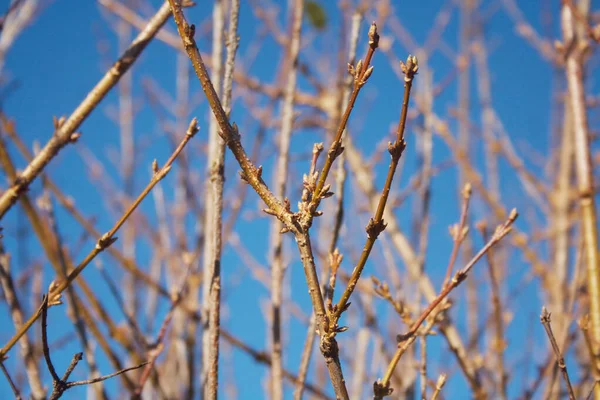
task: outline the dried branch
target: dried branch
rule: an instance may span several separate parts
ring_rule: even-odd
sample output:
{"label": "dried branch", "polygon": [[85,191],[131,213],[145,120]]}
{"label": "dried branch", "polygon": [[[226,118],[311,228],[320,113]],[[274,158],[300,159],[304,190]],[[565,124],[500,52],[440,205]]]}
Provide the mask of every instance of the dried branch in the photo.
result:
{"label": "dried branch", "polygon": [[[342,226],[344,214],[344,190],[346,178],[346,169],[344,152],[339,157],[336,174],[336,186],[335,191],[337,195],[336,211],[334,217],[334,225],[329,250],[330,254],[335,256],[337,243]],[[314,342],[317,323],[314,313],[310,320],[307,335],[303,349],[299,371],[299,380],[294,393],[294,400],[301,400],[303,393],[305,381],[312,355],[312,350]],[[356,9],[352,17],[352,20],[349,37],[349,47],[347,59],[348,64],[354,64],[356,56],[357,47],[359,36],[360,24],[363,17],[360,9]],[[344,81],[342,86],[340,107],[342,107],[349,102],[354,80],[349,73]],[[313,159],[311,163],[311,167],[307,179],[312,176],[313,181],[317,179],[315,175],[317,161],[319,156],[323,150],[323,143],[316,143],[313,148]],[[332,302],[334,286],[330,282],[329,292],[325,286],[323,292],[326,293],[326,301]],[[309,191],[309,187],[304,187],[303,195],[308,199]],[[327,276],[325,267],[322,272],[322,280],[326,282]],[[335,280],[335,273],[332,271],[330,278]],[[340,108],[339,113],[343,115],[344,109]],[[344,133],[342,133],[342,145],[343,143]]]}
{"label": "dried branch", "polygon": [[446,374],[441,374],[438,378],[438,379],[436,383],[436,387],[434,392],[432,395],[431,400],[437,400],[437,399],[440,394],[442,389],[446,382],[447,376]]}
{"label": "dried branch", "polygon": [[442,288],[449,284],[452,272],[460,247],[464,240],[468,232],[468,228],[466,222],[470,200],[472,192],[471,184],[466,183],[463,189],[462,194],[463,201],[462,203],[460,219],[458,225],[454,225],[450,228],[450,232],[453,238],[453,246],[449,262],[446,271],[445,277],[442,286]]}
{"label": "dried branch", "polygon": [[[492,250],[487,251],[488,269],[490,280],[492,302],[494,319],[495,337],[490,348],[496,353],[497,361],[496,370],[500,376],[499,383],[499,392],[502,399],[507,400],[507,394],[508,374],[505,367],[504,356],[504,351],[506,346],[506,342],[504,338],[504,316],[501,298],[500,297],[500,286],[498,280],[495,261]],[[478,225],[483,237],[484,241],[488,241],[490,237],[484,222]]]}
{"label": "dried branch", "polygon": [[128,371],[138,369],[145,365],[145,363],[118,371],[109,375],[82,381],[68,382],[68,379],[79,361],[82,359],[83,353],[77,353],[73,358],[62,378],[58,376],[51,360],[47,337],[47,315],[48,307],[57,303],[49,303],[49,295],[44,295],[41,311],[42,323],[42,344],[44,357],[48,368],[53,380],[53,390],[50,396],[50,400],[54,400],[58,399],[63,395],[65,391],[75,386],[94,384],[124,373]]}
{"label": "dried branch", "polygon": [[564,359],[561,352],[553,333],[551,325],[551,315],[544,306],[542,309],[542,313],[540,317],[541,321],[545,329],[549,339],[556,358],[556,364],[561,371],[566,384],[569,397],[570,400],[575,400],[575,396],[573,390],[569,377]]}
{"label": "dried branch", "polygon": [[170,308],[162,323],[156,340],[149,352],[149,358],[141,375],[135,392],[131,400],[141,399],[141,395],[145,384],[151,373],[157,359],[164,348],[164,341],[168,327],[176,309],[179,305],[184,297],[184,292],[187,288],[188,280],[192,267],[191,259],[188,259],[188,266],[179,286],[179,289],[175,295]]}
{"label": "dried branch", "polygon": [[219,134],[236,159],[242,169],[241,174],[242,179],[252,186],[257,193],[270,209],[286,226],[291,227],[295,226],[291,213],[270,191],[262,179],[262,167],[256,167],[248,157],[241,143],[241,138],[236,124],[231,125],[226,112],[223,107],[209,76],[205,64],[194,40],[195,26],[188,24],[183,14],[180,2],[176,0],[169,0],[176,24],[186,50],[213,112],[219,125]]}
{"label": "dried branch", "polygon": [[300,224],[305,230],[311,226],[312,220],[322,199],[333,195],[329,191],[330,185],[325,186],[326,180],[335,159],[343,152],[342,137],[351,114],[361,89],[366,83],[373,71],[373,67],[370,64],[375,51],[379,44],[379,35],[377,31],[377,27],[374,22],[369,29],[369,47],[364,60],[360,60],[356,65],[348,64],[348,71],[350,75],[354,77],[353,82],[354,86],[344,113],[339,124],[333,141],[327,153],[327,158],[323,167],[318,177],[318,181],[315,185],[308,203],[303,208],[303,215]]}
{"label": "dried branch", "polygon": [[[74,281],[83,270],[96,256],[115,242],[118,239],[114,236],[137,207],[157,183],[166,176],[178,155],[183,149],[189,140],[195,135],[198,130],[195,117],[191,122],[184,138],[167,161],[163,167],[159,169],[156,162],[153,164],[154,174],[150,182],[142,192],[109,231],[100,238],[93,250],[89,252],[82,262],[75,267],[69,274],[54,285],[49,293],[50,301],[58,301],[62,292]],[[2,358],[26,332],[33,324],[41,314],[43,303],[36,313],[35,313],[19,328],[15,334],[0,351],[0,358]]]}
{"label": "dried branch", "polygon": [[0,360],[0,368],[5,376],[12,390],[16,400],[20,400],[23,398],[22,397],[19,390],[14,381],[10,375],[4,364],[3,360]]}
{"label": "dried branch", "polygon": [[468,274],[475,264],[495,245],[511,231],[511,228],[518,215],[516,210],[512,210],[508,218],[503,224],[498,226],[490,239],[482,249],[471,259],[467,265],[456,273],[448,285],[446,285],[437,297],[433,300],[412,325],[407,333],[398,335],[399,346],[394,357],[390,363],[383,378],[375,383],[374,389],[377,397],[381,398],[389,395],[393,392],[390,386],[390,380],[394,370],[402,355],[406,351],[407,345],[411,343],[415,340],[418,331],[423,323],[439,306],[443,309],[449,307],[448,303],[444,301],[451,291],[462,283],[467,278]]}
{"label": "dried branch", "polygon": [[330,326],[335,327],[342,313],[347,309],[349,305],[348,301],[355,287],[366,264],[368,258],[376,240],[379,235],[386,227],[383,216],[397,165],[406,146],[404,139],[404,134],[411,90],[413,79],[418,70],[418,63],[415,57],[409,55],[406,64],[402,63],[402,68],[405,74],[404,85],[404,96],[403,100],[400,120],[397,129],[395,142],[390,142],[388,146],[388,150],[391,156],[391,161],[389,166],[385,184],[374,216],[369,222],[366,228],[368,238],[356,266],[353,270],[352,275],[348,284],[336,306],[331,310],[331,319]]}
{"label": "dried branch", "polygon": [[83,122],[137,59],[141,53],[170,16],[169,8],[166,2],[149,22],[145,29],[141,31],[121,57],[118,59],[75,110],[68,119],[62,118],[55,120],[55,131],[52,137],[43,148],[16,179],[11,187],[0,195],[0,220],[27,189],[29,185],[64,146],[77,140],[81,134],[76,131]]}

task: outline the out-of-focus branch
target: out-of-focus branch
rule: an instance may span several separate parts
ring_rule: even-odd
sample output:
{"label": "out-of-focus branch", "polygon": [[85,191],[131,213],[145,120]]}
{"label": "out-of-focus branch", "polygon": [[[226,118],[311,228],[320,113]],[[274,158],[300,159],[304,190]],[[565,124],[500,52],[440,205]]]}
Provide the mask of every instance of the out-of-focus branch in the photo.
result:
{"label": "out-of-focus branch", "polygon": [[490,239],[482,249],[468,262],[466,266],[457,272],[449,283],[444,287],[439,295],[432,301],[411,326],[408,332],[398,336],[398,349],[387,369],[383,379],[374,383],[375,397],[380,399],[391,394],[392,390],[389,385],[392,374],[401,356],[406,350],[406,346],[414,341],[417,335],[418,330],[426,319],[439,307],[443,309],[445,307],[443,303],[452,290],[461,284],[467,277],[470,271],[479,260],[495,245],[511,231],[512,226],[518,215],[514,208],[508,218],[502,225],[498,226]]}
{"label": "out-of-focus branch", "polygon": [[[294,120],[294,95],[296,91],[302,24],[304,8],[304,0],[296,0],[290,3],[291,11],[291,34],[288,51],[284,53],[288,67],[285,94],[280,113],[282,122],[279,137],[279,147],[273,186],[275,196],[282,199],[286,198],[288,176],[290,144]],[[271,397],[275,400],[283,400],[282,329],[282,304],[283,290],[282,286],[285,270],[283,251],[283,236],[280,232],[282,228],[278,220],[272,219],[270,235],[271,281],[271,349],[272,353],[271,386]]]}
{"label": "out-of-focus branch", "polygon": [[[594,189],[593,168],[591,157],[587,110],[585,103],[585,92],[583,79],[585,62],[585,53],[589,45],[588,41],[577,30],[578,22],[572,8],[564,1],[561,11],[561,22],[564,42],[565,70],[572,116],[575,160],[581,215],[581,233],[584,240],[585,259],[587,268],[587,286],[589,295],[591,328],[593,348],[593,358],[598,359],[600,352],[600,260],[598,250],[598,223]],[[600,398],[600,387],[594,388],[595,398]]]}

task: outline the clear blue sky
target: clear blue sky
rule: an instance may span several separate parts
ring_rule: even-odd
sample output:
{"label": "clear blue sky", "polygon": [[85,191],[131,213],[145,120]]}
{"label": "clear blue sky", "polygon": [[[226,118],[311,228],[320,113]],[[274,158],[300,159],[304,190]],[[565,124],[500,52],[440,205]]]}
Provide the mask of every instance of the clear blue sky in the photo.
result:
{"label": "clear blue sky", "polygon": [[[50,1],[35,21],[19,38],[7,56],[4,74],[19,84],[2,102],[3,111],[16,121],[18,131],[27,144],[45,143],[52,133],[52,116],[69,114],[104,73],[107,63],[118,56],[116,36],[105,18],[107,14],[95,1]],[[513,22],[502,9],[497,10],[492,1],[484,1],[483,9],[496,10],[485,27],[486,39],[492,50],[490,58],[493,104],[511,138],[529,165],[534,166],[533,150],[546,158],[548,154],[553,70],[531,47],[515,34]],[[119,129],[106,115],[119,104],[113,91],[82,125],[80,143],[63,150],[47,169],[51,176],[86,215],[97,217],[97,227],[105,231],[115,220],[89,176],[78,149],[87,148],[103,163],[111,179],[121,188],[122,182],[113,161],[119,145]],[[175,52],[164,43],[152,42],[133,69],[135,103],[139,110],[134,123],[136,143],[144,147],[136,157],[136,194],[147,183],[152,158],[164,162],[170,150],[140,83],[151,76],[171,97],[175,94]],[[374,57],[375,72],[359,101],[357,111],[350,124],[364,154],[370,154],[399,117],[402,87],[382,52]],[[243,273],[245,264],[228,247],[223,262],[225,311],[223,325],[259,350],[266,347],[265,323],[261,308],[267,304],[268,291],[253,279],[228,280],[226,276]],[[426,268],[438,283],[452,247],[446,228],[458,219],[459,209],[456,200],[456,170],[452,168],[438,175],[433,181],[431,235]],[[515,365],[524,350],[527,330],[533,324],[536,349],[546,348],[538,321],[540,304],[534,283],[518,299],[519,311],[509,329],[508,365]],[[446,2],[438,0],[419,2],[393,1],[401,22],[420,45],[426,39],[437,11]],[[239,399],[261,398],[266,370],[243,354],[234,351],[234,371]],[[13,253],[13,267],[17,275],[29,262],[40,259],[41,250],[35,239],[22,244],[19,254],[14,234],[25,217],[16,206],[3,221],[6,247]],[[265,265],[269,221],[263,218],[239,222],[237,232],[256,258]],[[317,53],[335,59],[331,46],[337,44],[339,16],[335,15],[334,2],[323,0],[329,19],[328,27],[300,57],[306,63]],[[269,38],[254,63],[243,68],[253,76],[272,82],[279,57],[276,44]],[[291,297],[308,312],[310,306],[301,267],[293,245],[288,242]],[[533,206],[524,199],[520,185],[503,163],[501,185],[505,205],[531,213]],[[77,243],[81,229],[59,208],[60,230],[77,261],[93,246],[89,240],[82,246]],[[286,367],[296,371],[306,329],[292,317],[286,351]],[[541,30],[541,10],[547,6],[554,18],[555,35],[559,1],[528,0],[519,2],[527,19],[536,29]],[[242,1],[240,25],[240,59],[248,54],[254,30],[259,28],[246,1]],[[234,103],[233,118],[241,127],[245,142],[250,146],[257,127],[256,121],[248,122],[242,101]],[[49,336],[55,339],[73,329],[62,308],[50,311]],[[444,117],[457,103],[457,85],[454,81],[435,101],[435,112]],[[409,132],[406,165],[393,190],[399,190],[408,180],[415,167],[413,132]],[[323,140],[320,133],[304,131],[294,137],[292,145],[297,153],[309,152],[313,142]],[[189,115],[199,117],[201,131],[194,140],[196,147],[205,144],[208,130],[206,105],[203,100]],[[437,83],[453,69],[449,61],[438,52],[429,62]],[[80,349],[80,341],[74,340],[55,354],[56,367],[62,372],[73,354]],[[199,5],[186,13],[198,26],[210,16],[210,2],[199,0]],[[456,9],[443,37],[446,44],[456,52],[457,46],[458,19]],[[446,389],[449,398],[462,398],[466,386],[461,377],[453,375]],[[0,343],[5,343],[14,331],[3,304],[0,315]],[[512,283],[516,283],[528,267],[517,253],[509,266]],[[95,268],[90,266],[84,274],[100,294],[107,292]],[[142,266],[149,260],[148,241],[140,240],[137,245],[138,260]],[[434,160],[438,162],[450,156],[442,140],[435,139]],[[226,170],[228,190],[236,183],[237,169],[229,156]],[[116,280],[123,272],[107,254],[100,258]],[[471,119],[480,122],[475,82],[471,79],[473,107]],[[407,230],[411,206],[409,202],[396,212]],[[258,197],[251,192],[246,201],[245,210],[257,211]],[[153,200],[149,197],[141,208],[155,223]],[[376,182],[380,188],[388,161],[378,163]],[[307,169],[307,162],[305,158],[293,164],[295,177]],[[3,376],[0,380],[0,398],[9,398],[11,393]],[[437,350],[447,353],[446,346],[433,339],[430,354],[433,359]],[[366,30],[370,21],[363,21],[359,55],[364,54]],[[44,262],[44,288],[54,276],[50,265]],[[210,38],[199,36],[199,44],[203,51],[210,51]],[[403,57],[415,52],[396,43],[393,48]],[[272,155],[261,160],[269,181]],[[103,356],[99,360],[102,373],[113,372]],[[519,372],[513,375],[514,395],[521,387]],[[83,361],[74,377],[83,378],[88,371]],[[19,359],[15,348],[7,365],[10,369]],[[193,159],[192,163],[200,171],[204,170],[204,159]],[[26,165],[11,146],[11,152],[19,167]],[[84,392],[73,390],[64,399],[79,398]],[[192,75],[192,91],[198,93],[201,88]],[[106,385],[112,394],[119,382],[114,380]],[[374,266],[368,263],[365,277],[374,274]],[[285,11],[277,17],[281,26],[285,25]],[[108,47],[105,54],[99,54],[99,42]],[[8,0],[0,0],[0,11],[7,9]],[[171,174],[166,188],[171,188],[176,175]],[[475,206],[475,219],[482,217],[480,207]],[[465,320],[458,315],[457,325],[464,328]],[[32,195],[40,194],[39,185],[33,185]],[[307,90],[311,87],[301,78],[300,87]],[[481,148],[476,147],[477,161],[481,162]],[[157,9],[161,1],[151,0],[152,8]],[[31,311],[31,299],[21,299]],[[121,317],[118,310],[111,308],[118,321]],[[354,227],[364,225],[366,214]],[[173,31],[175,25],[170,21],[166,26]],[[483,271],[474,278],[484,280]],[[142,8],[141,14],[148,16],[148,9]],[[167,191],[167,198],[172,199],[174,193]],[[44,380],[50,385],[51,381],[47,373]],[[342,339],[342,347],[352,345]],[[452,360],[447,354],[442,360]],[[280,1],[283,10],[286,2]]]}

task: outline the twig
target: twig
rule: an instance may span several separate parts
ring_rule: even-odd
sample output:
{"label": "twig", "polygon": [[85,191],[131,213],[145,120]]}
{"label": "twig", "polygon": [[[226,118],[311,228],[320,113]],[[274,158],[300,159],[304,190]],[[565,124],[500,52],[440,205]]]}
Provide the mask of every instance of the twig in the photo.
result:
{"label": "twig", "polygon": [[508,218],[502,225],[498,226],[490,239],[482,249],[471,259],[467,265],[456,273],[450,282],[432,302],[426,308],[412,325],[408,332],[404,334],[398,335],[399,347],[392,361],[389,365],[383,378],[375,383],[375,392],[381,398],[390,394],[392,389],[389,386],[391,377],[395,368],[406,348],[406,344],[414,341],[418,331],[423,323],[438,306],[442,305],[441,308],[447,307],[442,304],[444,300],[450,293],[455,288],[467,278],[468,274],[473,267],[485,254],[490,249],[509,233],[514,222],[518,216],[517,211],[513,209]]}
{"label": "twig", "polygon": [[[383,398],[392,394],[393,390],[390,386],[391,377],[396,366],[405,352],[414,342],[418,336],[418,335],[414,334],[403,341],[399,341],[397,349],[387,368],[383,379],[375,381],[373,385],[374,400],[382,400]],[[444,306],[437,309],[421,332],[420,335],[428,335],[431,331],[437,320],[449,306],[447,302]]]}
{"label": "twig", "polygon": [[81,134],[75,132],[82,123],[137,59],[146,46],[170,16],[169,8],[166,2],[149,22],[145,29],[141,31],[121,57],[113,65],[96,85],[68,119],[62,118],[55,121],[55,133],[42,149],[17,178],[11,187],[0,195],[0,219],[4,216],[30,184],[40,173],[44,168],[58,153],[64,146],[77,140]]}
{"label": "twig", "polygon": [[294,400],[301,400],[303,395],[304,389],[306,386],[306,379],[308,374],[308,370],[312,356],[312,352],[317,328],[317,322],[316,317],[313,312],[310,319],[307,330],[306,337],[301,357],[299,370],[298,371],[298,377],[296,381],[296,387],[294,393]]}
{"label": "twig", "polygon": [[43,354],[49,371],[53,379],[53,384],[56,391],[56,386],[60,380],[52,363],[49,350],[47,336],[47,312],[49,304],[48,301],[48,296],[44,295],[42,302],[43,303],[42,310],[42,336]]}
{"label": "twig", "polygon": [[69,366],[65,372],[62,378],[59,378],[53,365],[51,360],[47,337],[47,311],[50,304],[48,295],[44,295],[41,312],[42,320],[42,344],[44,357],[48,368],[53,380],[53,390],[50,396],[50,400],[55,400],[60,398],[65,391],[75,386],[86,385],[97,383],[132,370],[140,368],[147,363],[145,363],[118,371],[109,375],[104,376],[88,380],[68,382],[69,377],[75,368],[78,362],[82,359],[83,353],[77,353],[73,358]]}
{"label": "twig", "polygon": [[318,327],[318,332],[320,336],[320,350],[324,357],[334,389],[337,398],[342,399],[349,399],[349,398],[339,358],[339,350],[335,335],[340,332],[342,332],[347,328],[334,325],[332,330],[331,320],[326,316],[329,314],[326,310],[317,274],[310,237],[308,232],[298,232],[295,236],[297,245],[303,265],[306,279]]}
{"label": "twig", "polygon": [[[136,390],[132,397],[132,400],[141,399],[141,395],[145,384],[151,373],[157,359],[164,348],[164,341],[168,327],[176,309],[184,297],[184,292],[187,286],[190,273],[192,269],[192,262],[189,262],[186,272],[183,276],[179,289],[175,295],[170,308],[162,323],[156,340],[149,352],[149,359],[142,372]],[[190,259],[186,261],[192,261]]]}
{"label": "twig", "polygon": [[[46,175],[42,174],[42,178],[44,185],[52,192],[59,202],[90,235],[97,237],[102,235],[99,231],[94,228],[93,223],[84,216],[75,206],[72,200],[63,194],[55,183]],[[116,247],[109,247],[108,251],[128,272],[134,275],[145,283],[159,291],[163,296],[169,296],[169,292],[160,285],[144,272],[134,266],[130,259],[126,258]],[[14,128],[14,124],[6,118],[4,114],[0,113],[0,122],[3,128],[12,140],[27,161],[31,162],[33,156],[29,151],[20,138]]]}
{"label": "twig", "polygon": [[178,0],[169,0],[179,34],[201,84],[210,106],[216,118],[220,128],[219,133],[225,143],[231,151],[242,169],[241,176],[243,180],[249,183],[269,208],[286,226],[291,227],[295,226],[291,213],[269,190],[262,179],[262,167],[256,167],[248,157],[240,141],[240,135],[236,124],[231,125],[226,112],[223,107],[208,74],[205,64],[194,40],[195,26],[188,24],[183,14],[182,7]]}
{"label": "twig", "polygon": [[551,326],[551,314],[547,311],[546,307],[542,307],[542,312],[540,318],[543,325],[545,329],[549,339],[556,358],[556,363],[561,372],[566,384],[569,397],[570,400],[575,400],[575,396],[573,390],[569,377],[564,359],[554,336]]}
{"label": "twig", "polygon": [[421,400],[427,400],[427,352],[426,337],[424,336],[419,337],[420,347],[420,366],[419,370],[420,374],[420,382]]}
{"label": "twig", "polygon": [[10,375],[4,364],[3,360],[0,360],[0,368],[5,376],[12,390],[16,400],[21,400],[22,398],[19,390],[14,381]]}
{"label": "twig", "polygon": [[[418,282],[419,289],[425,296],[426,300],[433,301],[437,296],[434,286],[429,277],[421,272],[421,266],[414,250],[400,229],[400,224],[395,214],[387,208],[384,214],[387,225],[386,230],[390,236],[393,244],[403,260],[407,267],[410,277]],[[484,389],[481,384],[478,372],[478,368],[468,356],[460,335],[455,326],[446,322],[440,329],[457,360],[470,386],[475,393],[482,393]],[[379,200],[372,178],[361,156],[348,137],[346,141],[348,162],[358,185],[367,196],[372,207],[376,207]]]}
{"label": "twig", "polygon": [[600,384],[600,381],[595,381],[592,386],[587,396],[586,395],[586,400],[591,400],[594,393],[594,389],[595,391],[596,386]]}
{"label": "twig", "polygon": [[373,55],[379,44],[379,35],[377,31],[377,27],[374,22],[369,29],[369,47],[364,60],[360,60],[356,65],[348,64],[348,71],[354,78],[354,86],[345,111],[342,117],[333,141],[327,153],[327,158],[323,167],[319,175],[319,179],[314,187],[310,201],[303,210],[304,214],[301,222],[301,226],[306,227],[310,227],[312,220],[321,201],[329,191],[330,185],[325,186],[326,180],[335,159],[343,152],[342,139],[343,134],[352,111],[361,89],[366,83],[373,71],[373,67],[370,65]]}
{"label": "twig", "polygon": [[[9,255],[5,253],[2,245],[0,243],[0,285],[3,290],[4,299],[9,307],[14,326],[18,329],[23,324],[23,310],[18,298],[15,286],[10,272]],[[22,358],[25,365],[25,369],[31,390],[31,396],[33,400],[40,400],[46,398],[46,392],[41,381],[39,366],[36,360],[33,347],[28,337],[25,336],[20,344]],[[5,361],[0,357],[0,363]]]}
{"label": "twig", "polygon": [[466,226],[466,222],[470,200],[472,192],[471,184],[466,183],[463,189],[462,194],[463,199],[459,224],[458,225],[454,225],[449,229],[453,238],[453,246],[449,262],[446,271],[445,277],[442,286],[442,288],[449,284],[453,268],[461,245],[468,232],[468,227]]}
{"label": "twig", "polygon": [[[343,221],[344,211],[344,191],[346,176],[346,169],[344,152],[343,151],[338,162],[336,179],[337,207],[334,219],[335,223],[332,234],[329,250],[330,253],[334,253],[336,248]],[[315,315],[313,313],[310,320],[304,347],[303,349],[299,371],[299,380],[294,393],[294,400],[301,400],[304,388],[304,384],[312,355],[312,350],[315,337],[316,323]],[[350,29],[348,57],[347,58],[349,64],[354,64],[355,60],[360,28],[360,23],[363,17],[362,13],[357,8],[352,17],[352,24]],[[348,104],[352,87],[353,78],[349,73],[343,83],[341,98],[341,108],[344,104]],[[316,163],[319,156],[323,149],[323,143],[314,144],[313,151],[313,159],[309,176],[313,176],[316,170]],[[327,273],[324,268],[322,272],[323,281],[327,280]],[[333,300],[333,290],[330,291],[329,301]],[[343,113],[344,109],[340,108],[339,114]],[[326,286],[322,292],[327,293]]]}
{"label": "twig", "polygon": [[427,308],[416,321],[406,334],[400,335],[400,340],[405,340],[409,337],[415,334],[419,327],[427,317],[444,299],[449,293],[463,281],[465,280],[472,267],[495,245],[505,236],[511,231],[511,228],[518,215],[515,209],[513,209],[508,218],[504,223],[496,228],[496,230],[490,239],[486,244],[469,262],[465,267],[457,272],[451,281],[442,291],[434,301],[430,303]]}
{"label": "twig", "polygon": [[348,301],[353,292],[355,287],[366,264],[368,258],[378,236],[386,227],[383,217],[387,201],[396,169],[402,153],[406,146],[404,135],[408,110],[410,95],[413,79],[418,70],[418,63],[415,57],[409,55],[406,64],[402,63],[402,68],[405,74],[404,95],[400,119],[397,129],[395,142],[389,142],[388,149],[391,159],[385,184],[381,194],[375,215],[370,220],[366,228],[368,238],[356,266],[353,270],[352,275],[348,284],[336,306],[333,307],[331,319],[331,326],[336,325],[342,313],[346,310],[349,305]]}
{"label": "twig", "polygon": [[578,320],[578,327],[581,329],[590,359],[590,363],[592,367],[593,376],[595,377],[600,376],[600,366],[598,363],[598,357],[594,352],[595,350],[592,342],[593,340],[589,330],[590,320],[589,315],[586,314]]}
{"label": "twig", "polygon": [[447,375],[445,374],[440,374],[436,383],[436,387],[434,392],[432,395],[431,400],[437,400],[438,397],[441,392],[441,390],[445,384],[446,383]]}
{"label": "twig", "polygon": [[[497,354],[497,370],[500,375],[499,386],[499,390],[501,398],[507,400],[507,393],[508,375],[505,368],[504,357],[505,342],[504,337],[504,319],[499,284],[495,270],[496,266],[492,251],[487,251],[488,269],[490,278],[491,294],[492,300],[495,330],[495,337],[492,343],[491,349]],[[483,237],[484,241],[489,241],[489,235],[485,225],[483,222],[479,227]]]}
{"label": "twig", "polygon": [[[142,192],[115,224],[112,228],[99,239],[93,250],[89,252],[82,262],[69,273],[67,277],[54,285],[49,293],[50,302],[57,300],[62,292],[72,283],[89,263],[101,252],[115,242],[118,239],[114,236],[129,217],[146,196],[159,181],[167,175],[171,168],[172,164],[187,143],[195,134],[198,130],[195,117],[191,122],[185,136],[163,167],[159,169],[156,163],[153,164],[154,174],[150,182]],[[32,315],[18,330],[15,334],[0,351],[0,359],[4,356],[26,332],[30,328],[40,315],[43,305]]]}
{"label": "twig", "polygon": [[[49,242],[49,244],[44,245],[49,258],[53,261],[53,266],[60,278],[64,278],[67,274],[69,268],[72,268],[72,262],[66,250],[63,246],[61,237],[55,215],[53,203],[47,188],[45,188],[42,197],[38,202],[39,208],[43,210],[46,215],[48,228],[41,233],[47,237],[43,238],[38,234],[41,242]],[[91,347],[86,328],[91,328],[94,332],[94,327],[87,327],[81,314],[88,314],[84,304],[76,293],[73,287],[67,287],[68,308],[74,323],[77,334],[81,342],[90,372],[90,376],[100,376],[97,366],[93,349]],[[91,303],[92,307],[106,324],[112,337],[114,330],[114,324],[87,283],[83,279],[79,279],[78,284]],[[98,398],[107,398],[103,385],[96,385],[94,389]],[[21,197],[21,201],[25,201],[28,197],[25,195]],[[126,375],[121,377],[126,380]],[[46,183],[45,178],[41,182]],[[37,218],[40,220],[39,224],[41,225],[41,218]],[[31,225],[36,225],[33,221]],[[126,382],[127,386],[131,382]],[[87,319],[91,319],[88,315]]]}
{"label": "twig", "polygon": [[356,336],[354,351],[352,358],[353,369],[351,386],[353,398],[358,399],[364,398],[363,391],[366,376],[367,358],[367,353],[369,349],[369,343],[371,336],[370,328],[367,326],[363,326],[359,330]]}

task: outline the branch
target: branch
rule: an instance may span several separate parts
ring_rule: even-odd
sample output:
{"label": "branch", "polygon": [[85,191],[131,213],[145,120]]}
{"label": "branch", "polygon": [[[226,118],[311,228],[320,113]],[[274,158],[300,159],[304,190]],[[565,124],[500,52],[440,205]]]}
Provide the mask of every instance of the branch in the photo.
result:
{"label": "branch", "polygon": [[148,363],[146,362],[133,367],[123,369],[111,374],[93,379],[80,381],[68,382],[68,379],[83,356],[83,353],[79,353],[75,354],[69,366],[66,370],[62,378],[58,377],[58,376],[51,360],[47,337],[47,311],[50,304],[48,295],[44,295],[41,312],[42,320],[42,344],[44,357],[48,368],[53,380],[53,390],[50,396],[50,400],[54,400],[58,399],[63,395],[65,391],[75,386],[94,384],[124,373],[128,371],[140,368]]}
{"label": "branch", "polygon": [[[91,250],[81,263],[69,273],[67,277],[57,282],[54,281],[48,294],[50,303],[59,302],[61,293],[72,283],[89,263],[99,254],[117,240],[115,236],[119,229],[125,222],[156,184],[168,174],[174,161],[190,139],[198,132],[197,121],[195,118],[191,121],[184,138],[167,161],[163,167],[159,169],[156,160],[153,165],[154,173],[151,181],[110,230],[101,237],[92,251]],[[43,303],[35,314],[31,316],[26,323],[21,326],[15,334],[0,351],[0,359],[4,356],[27,331],[33,324],[41,314],[43,307]]]}
{"label": "branch", "polygon": [[192,267],[192,260],[189,258],[189,263],[178,290],[176,294],[169,310],[162,323],[154,345],[151,351],[149,351],[149,358],[142,373],[137,387],[132,397],[132,400],[141,399],[141,394],[145,384],[151,373],[157,359],[164,348],[164,341],[169,324],[173,317],[174,312],[181,302],[187,286],[188,280]]}
{"label": "branch", "polygon": [[[498,226],[490,239],[482,249],[471,259],[467,265],[456,273],[450,282],[446,285],[438,296],[433,300],[412,325],[408,332],[404,334],[398,335],[398,349],[387,369],[383,379],[375,382],[374,387],[376,398],[380,399],[391,394],[393,389],[389,386],[392,374],[403,353],[404,353],[409,345],[413,343],[422,324],[433,313],[437,316],[441,310],[450,306],[447,302],[442,303],[450,293],[466,279],[470,271],[473,267],[488,251],[511,231],[511,228],[518,215],[513,208],[508,218],[502,225]],[[425,332],[432,328],[430,326],[425,328]],[[435,321],[436,317],[433,317],[431,324]]]}
{"label": "branch", "polygon": [[553,333],[551,325],[551,314],[547,311],[546,307],[542,307],[542,313],[540,319],[545,329],[549,339],[556,358],[556,363],[562,374],[566,384],[570,400],[575,400],[575,396],[569,377],[564,359]]}
{"label": "branch", "polygon": [[391,159],[385,184],[380,197],[375,215],[370,220],[366,228],[368,237],[358,262],[352,273],[352,275],[348,284],[336,306],[331,310],[332,314],[331,323],[332,327],[336,325],[341,315],[349,306],[348,300],[352,294],[364,268],[371,251],[378,236],[386,227],[383,217],[387,201],[396,169],[401,156],[406,146],[404,138],[404,134],[411,90],[414,77],[418,70],[418,63],[416,57],[409,56],[405,65],[403,62],[401,66],[405,74],[404,95],[400,120],[397,129],[395,142],[389,142],[388,149]]}
{"label": "branch", "polygon": [[55,131],[52,137],[23,171],[15,180],[10,188],[0,195],[0,220],[9,209],[15,204],[20,195],[26,191],[29,185],[64,146],[77,140],[81,136],[76,131],[82,123],[133,64],[153,37],[165,23],[170,15],[169,8],[166,2],[133,41],[128,48],[106,73],[75,110],[68,119],[61,118],[55,121]]}
{"label": "branch", "polygon": [[16,400],[21,400],[22,398],[19,390],[14,381],[10,375],[4,364],[3,360],[0,360],[0,368],[7,379],[12,390]]}
{"label": "branch", "polygon": [[[584,70],[585,54],[589,47],[588,41],[578,34],[576,20],[572,7],[566,1],[562,3],[561,22],[563,34],[566,61],[565,70],[572,115],[572,125],[574,140],[574,156],[581,215],[581,234],[584,240],[585,262],[587,266],[587,287],[589,294],[591,330],[593,350],[596,359],[593,364],[598,363],[600,346],[600,259],[598,251],[599,238],[597,213],[594,189],[594,171],[591,156],[587,111],[585,103]],[[596,399],[600,397],[600,386],[594,389]]]}
{"label": "branch", "polygon": [[208,100],[211,109],[219,125],[219,134],[236,159],[242,169],[241,174],[242,179],[252,186],[257,193],[270,209],[284,224],[290,228],[295,226],[291,213],[269,190],[262,178],[262,167],[256,167],[248,157],[241,143],[240,135],[236,124],[231,124],[211,81],[207,69],[194,39],[195,31],[195,26],[187,24],[180,2],[176,0],[169,0],[176,24],[184,46],[199,79],[203,90]]}
{"label": "branch", "polygon": [[364,60],[360,60],[355,66],[349,63],[348,68],[349,74],[354,77],[354,86],[345,111],[338,127],[333,141],[327,153],[327,158],[320,174],[319,179],[313,189],[310,201],[303,209],[303,217],[300,225],[305,229],[311,226],[312,220],[322,199],[330,196],[334,193],[329,192],[330,185],[325,186],[326,180],[335,159],[343,152],[342,137],[351,113],[353,109],[361,89],[366,83],[373,71],[373,67],[370,64],[373,55],[379,44],[379,35],[377,31],[377,27],[374,22],[369,29],[369,47]]}

